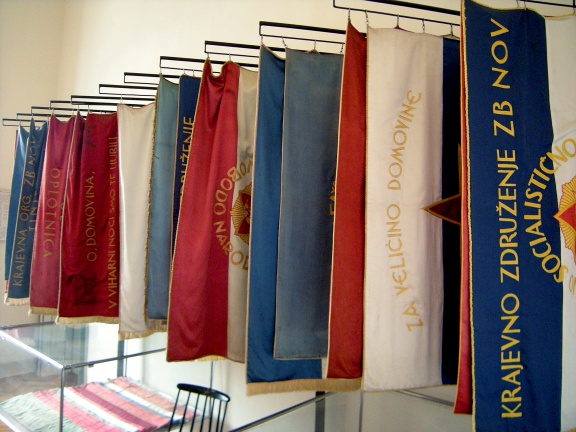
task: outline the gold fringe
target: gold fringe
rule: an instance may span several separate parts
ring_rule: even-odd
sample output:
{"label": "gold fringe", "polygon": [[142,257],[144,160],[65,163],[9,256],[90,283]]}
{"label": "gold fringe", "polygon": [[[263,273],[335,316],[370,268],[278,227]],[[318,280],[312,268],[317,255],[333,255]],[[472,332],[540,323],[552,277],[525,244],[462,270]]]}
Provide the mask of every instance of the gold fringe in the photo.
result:
{"label": "gold fringe", "polygon": [[155,333],[156,332],[153,328],[148,330],[139,332],[119,332],[118,334],[119,340],[126,340],[130,339],[143,338]]}
{"label": "gold fringe", "polygon": [[216,355],[210,355],[198,359],[190,360],[173,360],[169,361],[172,363],[193,362],[200,362],[217,361],[230,360],[225,357]]}
{"label": "gold fringe", "polygon": [[163,319],[148,319],[147,321],[147,325],[148,325],[150,329],[156,332],[166,332],[167,330],[167,320]]}
{"label": "gold fringe", "polygon": [[118,318],[106,317],[98,316],[76,317],[60,317],[59,315],[56,319],[56,324],[82,324],[95,323],[118,324]]}
{"label": "gold fringe", "polygon": [[32,314],[42,315],[55,316],[57,315],[57,309],[55,308],[43,307],[39,307],[31,306],[29,312]]}
{"label": "gold fringe", "polygon": [[209,361],[216,361],[229,360],[225,357],[216,355],[209,355],[196,360],[197,361],[202,361],[200,362]]}
{"label": "gold fringe", "polygon": [[28,305],[29,303],[29,297],[25,298],[11,298],[7,296],[6,295],[4,302],[5,305],[10,306],[17,306]]}
{"label": "gold fringe", "polygon": [[273,393],[305,391],[349,392],[359,390],[361,386],[361,379],[300,379],[287,381],[269,382],[247,383],[247,395],[250,396]]}

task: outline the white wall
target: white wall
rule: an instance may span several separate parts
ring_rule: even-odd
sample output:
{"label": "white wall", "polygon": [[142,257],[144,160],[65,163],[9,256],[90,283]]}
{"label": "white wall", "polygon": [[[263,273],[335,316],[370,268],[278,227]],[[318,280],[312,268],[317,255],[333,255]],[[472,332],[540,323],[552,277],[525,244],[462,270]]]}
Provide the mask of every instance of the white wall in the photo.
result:
{"label": "white wall", "polygon": [[[0,117],[15,117],[17,112],[30,112],[30,106],[43,104],[56,94],[58,77],[60,68],[60,46],[62,38],[64,3],[58,1],[42,2],[31,0],[0,0]],[[0,190],[10,190],[13,165],[13,152],[16,128],[3,126],[0,130]],[[10,307],[4,306],[3,300],[0,304],[0,325],[13,324],[36,321],[38,317],[27,317],[27,306]],[[0,240],[0,271],[3,279],[4,266],[5,242]]]}
{"label": "white wall", "polygon": [[[0,117],[13,117],[18,112],[28,112],[31,105],[46,105],[52,99],[68,99],[71,94],[97,95],[99,83],[122,83],[124,71],[158,73],[159,55],[190,57],[203,57],[204,41],[209,40],[259,44],[258,21],[265,20],[345,29],[347,11],[332,9],[332,0],[96,0],[0,0]],[[311,392],[279,395],[245,397],[245,366],[227,362],[215,364],[214,386],[230,394],[233,400],[228,418],[230,427],[235,427],[313,396]],[[145,370],[147,380],[169,394],[178,381],[193,381],[203,385],[208,383],[209,363],[185,363],[165,365],[161,363]],[[0,189],[9,189],[12,172],[12,162],[15,128],[3,127],[0,131]],[[0,306],[0,325],[27,321],[26,308]],[[396,26],[396,18],[370,15],[370,25],[392,27]],[[337,4],[360,8],[379,8],[377,4],[338,0]],[[460,0],[429,0],[429,4],[458,9]],[[366,28],[364,13],[352,12],[352,22],[363,32]],[[446,34],[450,32],[449,27],[426,24],[427,33]],[[366,406],[378,413],[385,402],[377,398],[369,398]],[[400,26],[413,31],[421,31],[421,22],[402,20]],[[515,0],[490,0],[490,4],[500,6],[515,6]],[[404,415],[389,406],[385,414],[400,421]],[[4,243],[0,242],[0,271],[4,271]],[[298,44],[287,39],[288,46],[312,48],[312,43]],[[393,13],[410,13],[405,10],[388,7],[381,7]],[[276,39],[268,38],[263,42],[277,46],[282,43]],[[446,428],[459,431],[460,422]],[[399,406],[411,403],[402,401]]]}

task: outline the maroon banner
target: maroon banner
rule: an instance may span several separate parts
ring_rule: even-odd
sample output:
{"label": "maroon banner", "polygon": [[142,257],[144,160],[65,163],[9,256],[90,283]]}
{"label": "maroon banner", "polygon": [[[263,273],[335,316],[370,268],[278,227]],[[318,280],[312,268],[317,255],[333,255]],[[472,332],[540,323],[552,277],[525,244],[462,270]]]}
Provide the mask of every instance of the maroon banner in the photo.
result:
{"label": "maroon banner", "polygon": [[358,378],[362,377],[364,265],[365,233],[366,113],[366,83],[367,49],[366,39],[349,21],[347,31],[346,49],[344,57],[337,170],[336,175],[334,234],[330,310],[328,365],[327,377],[332,378]]}
{"label": "maroon banner", "polygon": [[167,360],[172,361],[191,360],[209,356],[228,357],[228,276],[231,225],[230,211],[232,207],[235,171],[237,160],[238,126],[237,112],[240,66],[229,62],[224,65],[219,76],[213,76],[209,60],[204,68],[196,113],[191,149],[184,186],[173,261],[169,310]]}
{"label": "maroon banner", "polygon": [[97,322],[118,322],[118,294],[119,260],[119,204],[118,137],[117,114],[108,115],[88,114],[82,141],[74,139],[70,160],[66,192],[62,236],[61,265],[61,278],[58,321],[62,323]]}
{"label": "maroon banner", "polygon": [[[469,278],[470,262],[470,231],[467,223],[461,223],[461,230],[461,290],[460,313],[460,343],[457,391],[454,408],[454,412],[458,414],[472,414],[472,360],[470,310],[470,282]],[[460,70],[462,91],[461,104],[461,139],[462,147],[461,161],[463,174],[468,172],[468,133],[466,120],[467,116],[467,97],[465,83],[466,66],[464,62]],[[461,221],[467,221],[469,216],[468,209],[469,193],[468,195],[469,180],[466,175],[462,175],[461,200]],[[464,58],[464,44],[461,44],[461,58]]]}
{"label": "maroon banner", "polygon": [[61,122],[56,116],[52,116],[50,120],[45,154],[43,176],[39,199],[33,256],[32,261],[30,293],[30,311],[37,314],[56,315],[58,304],[60,269],[60,260],[61,222],[70,150],[74,133],[82,134],[84,121],[78,113],[77,118],[72,117],[65,122]]}

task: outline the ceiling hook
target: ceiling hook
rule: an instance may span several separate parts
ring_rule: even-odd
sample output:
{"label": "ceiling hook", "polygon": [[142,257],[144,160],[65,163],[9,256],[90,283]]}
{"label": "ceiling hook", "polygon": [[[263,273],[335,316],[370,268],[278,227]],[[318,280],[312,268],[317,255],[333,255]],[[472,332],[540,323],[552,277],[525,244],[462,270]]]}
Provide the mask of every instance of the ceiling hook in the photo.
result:
{"label": "ceiling hook", "polygon": [[422,19],[422,32],[425,33],[425,21],[426,20]]}
{"label": "ceiling hook", "polygon": [[348,12],[348,22],[352,21],[351,20],[351,11],[349,7]]}
{"label": "ceiling hook", "polygon": [[286,49],[288,48],[286,43],[283,36],[282,38],[281,36],[281,40],[284,47]]}
{"label": "ceiling hook", "polygon": [[369,22],[368,11],[366,10],[364,11],[365,13],[366,26],[369,27]]}

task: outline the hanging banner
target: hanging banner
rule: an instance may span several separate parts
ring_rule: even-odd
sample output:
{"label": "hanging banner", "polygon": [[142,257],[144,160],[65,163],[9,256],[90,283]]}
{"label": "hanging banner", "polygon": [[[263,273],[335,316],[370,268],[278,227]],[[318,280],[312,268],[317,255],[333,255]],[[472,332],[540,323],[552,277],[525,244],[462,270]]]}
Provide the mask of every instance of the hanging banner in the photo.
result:
{"label": "hanging banner", "polygon": [[59,299],[58,322],[64,324],[94,322],[117,323],[118,317],[120,263],[119,200],[118,143],[117,114],[87,114],[82,140],[74,138],[70,156],[62,230],[60,294]]}
{"label": "hanging banner", "polygon": [[564,431],[576,429],[576,371],[572,366],[576,350],[576,299],[574,292],[576,269],[574,242],[574,212],[576,184],[576,86],[572,72],[576,66],[576,51],[566,48],[576,39],[576,17],[546,18],[529,9],[495,10],[467,0],[463,4],[466,113],[468,198],[466,203],[470,262],[469,274],[471,305],[473,400],[474,423],[478,431],[509,430],[529,430]]}
{"label": "hanging banner", "polygon": [[149,219],[146,268],[147,274],[147,311],[149,319],[158,320],[154,322],[157,329],[165,329],[165,320],[167,319],[171,257],[172,216],[176,145],[176,136],[178,101],[178,85],[171,82],[161,76],[159,83],[156,98],[155,132],[154,139],[154,155],[152,165],[152,183],[150,195],[150,215]]}
{"label": "hanging banner", "polygon": [[62,223],[62,213],[69,157],[73,134],[78,132],[75,127],[76,117],[72,117],[65,122],[61,122],[56,116],[52,115],[50,119],[44,160],[43,179],[40,191],[35,235],[30,286],[30,311],[37,314],[50,315],[57,315],[60,274],[60,247]]}
{"label": "hanging banner", "polygon": [[246,304],[247,296],[248,245],[250,222],[250,200],[251,194],[257,74],[230,62],[226,63],[217,77],[212,74],[211,64],[208,60],[205,65],[197,108],[190,156],[187,169],[191,174],[186,176],[177,235],[171,283],[167,357],[169,361],[189,360],[214,356],[244,362],[245,352]]}
{"label": "hanging banner", "polygon": [[461,101],[461,182],[461,276],[460,324],[459,357],[457,384],[457,389],[454,406],[454,412],[458,414],[472,414],[472,359],[471,336],[470,303],[470,258],[469,225],[468,221],[469,177],[465,174],[469,171],[468,164],[469,159],[468,155],[467,114],[465,76],[465,66],[464,43],[461,43],[461,55],[462,63],[460,74],[461,90],[462,94]]}
{"label": "hanging banner", "polygon": [[279,225],[275,343],[274,354],[276,359],[304,359],[318,358],[327,356],[329,302],[332,249],[334,184],[335,180],[339,108],[343,56],[334,54],[306,53],[288,49],[286,55],[286,75],[282,162],[280,217]]}
{"label": "hanging banner", "polygon": [[322,378],[321,360],[277,360],[273,358],[276,299],[278,228],[280,205],[280,191],[282,148],[282,136],[285,72],[285,61],[277,57],[266,47],[261,46],[258,81],[258,99],[252,207],[252,217],[250,245],[249,294],[249,306],[247,348],[247,388],[249,394],[303,390],[316,390]]}
{"label": "hanging banner", "polygon": [[20,305],[29,303],[30,287],[30,275],[32,255],[34,246],[34,235],[37,217],[38,201],[42,179],[44,158],[48,126],[45,122],[41,127],[37,128],[32,117],[26,150],[17,218],[15,227],[12,254],[5,305]]}
{"label": "hanging banner", "polygon": [[175,161],[174,190],[173,208],[172,215],[172,252],[174,247],[180,208],[180,203],[188,161],[190,153],[193,127],[201,79],[184,74],[180,77],[179,86],[177,124],[177,135]]}
{"label": "hanging banner", "polygon": [[146,271],[146,245],[149,211],[149,198],[151,179],[151,168],[153,156],[153,131],[155,111],[155,102],[140,108],[132,108],[124,104],[118,105],[119,174],[120,180],[120,238],[120,286],[119,337],[123,339],[146,336],[152,332],[151,327],[146,318]]}
{"label": "hanging banner", "polygon": [[458,312],[460,308],[461,248],[461,143],[460,127],[461,120],[460,69],[460,41],[444,37],[443,42],[442,113],[442,192],[441,201],[434,203],[426,209],[442,221],[442,242],[443,294],[442,336],[441,375],[443,384],[456,384],[458,376],[459,346],[460,334],[460,316]]}
{"label": "hanging banner", "polygon": [[366,38],[348,22],[344,57],[337,169],[336,176],[336,191],[334,205],[334,241],[332,265],[328,362],[328,377],[353,379],[362,378],[364,265],[365,233],[366,107]]}
{"label": "hanging banner", "polygon": [[15,148],[13,173],[11,187],[8,219],[7,224],[7,228],[5,254],[5,272],[4,279],[8,282],[11,265],[12,253],[14,243],[15,229],[18,216],[18,212],[20,200],[20,194],[22,187],[22,181],[24,173],[25,160],[26,150],[28,143],[29,132],[20,125],[18,130]]}
{"label": "hanging banner", "polygon": [[368,29],[368,71],[367,182],[366,205],[367,209],[364,365],[364,390],[375,391],[441,385],[443,292],[442,225],[440,220],[423,209],[442,199],[442,181],[443,43],[442,38],[425,34],[415,34],[393,29]]}

